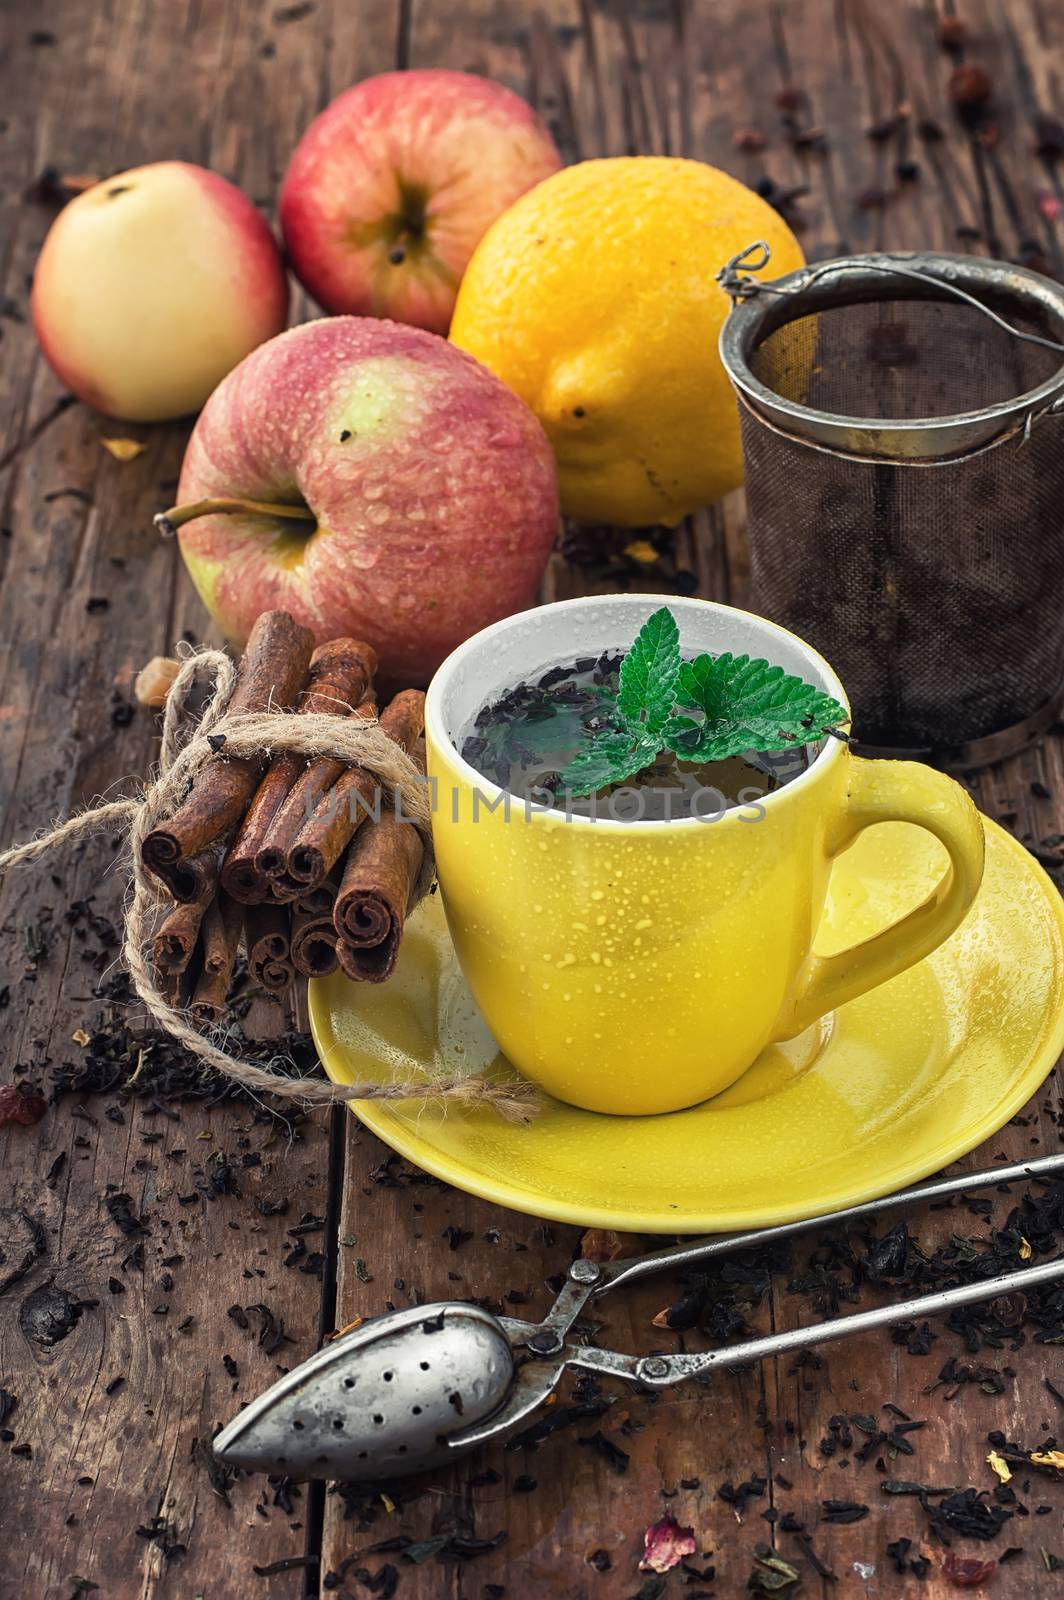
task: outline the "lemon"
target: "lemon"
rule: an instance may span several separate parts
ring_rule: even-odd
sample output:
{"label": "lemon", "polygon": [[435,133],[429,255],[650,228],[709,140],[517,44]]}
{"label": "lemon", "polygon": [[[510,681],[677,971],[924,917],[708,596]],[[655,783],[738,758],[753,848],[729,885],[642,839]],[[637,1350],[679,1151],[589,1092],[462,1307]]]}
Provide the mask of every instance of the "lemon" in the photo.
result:
{"label": "lemon", "polygon": [[587,161],[562,170],[528,192],[494,222],[477,246],[460,287],[450,337],[519,394],[539,417],[557,454],[563,511],[580,522],[605,522],[634,527],[675,522],[742,483],[742,463],[736,402],[718,355],[718,338],[730,301],[714,277],[727,260],[761,238],[771,249],[770,278],[803,265],[800,246],[780,216],[749,188],[713,166],[687,159],[648,156]]}

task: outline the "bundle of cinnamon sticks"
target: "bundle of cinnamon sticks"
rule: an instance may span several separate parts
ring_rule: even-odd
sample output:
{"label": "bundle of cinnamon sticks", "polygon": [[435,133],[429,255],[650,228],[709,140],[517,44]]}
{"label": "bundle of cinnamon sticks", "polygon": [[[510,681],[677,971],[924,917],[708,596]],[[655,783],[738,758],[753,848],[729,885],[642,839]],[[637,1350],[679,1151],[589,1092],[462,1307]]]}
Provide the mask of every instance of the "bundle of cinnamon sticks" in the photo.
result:
{"label": "bundle of cinnamon sticks", "polygon": [[[223,741],[200,770],[184,802],[167,821],[144,837],[142,863],[164,886],[173,902],[154,936],[153,959],[162,987],[172,1003],[188,1005],[200,1020],[213,1023],[222,1015],[242,944],[253,979],[275,994],[286,989],[295,976],[326,976],[338,968],[355,981],[381,982],[391,975],[424,860],[423,838],[370,771],[329,757],[304,757],[289,751],[258,757],[228,757]],[[343,637],[314,649],[313,636],[284,611],[270,611],[257,620],[238,668],[228,712],[289,711],[371,719],[378,715],[373,682],[378,660],[370,644]],[[395,696],[379,715],[379,728],[407,753],[417,756],[423,727],[424,694],[408,689]]]}

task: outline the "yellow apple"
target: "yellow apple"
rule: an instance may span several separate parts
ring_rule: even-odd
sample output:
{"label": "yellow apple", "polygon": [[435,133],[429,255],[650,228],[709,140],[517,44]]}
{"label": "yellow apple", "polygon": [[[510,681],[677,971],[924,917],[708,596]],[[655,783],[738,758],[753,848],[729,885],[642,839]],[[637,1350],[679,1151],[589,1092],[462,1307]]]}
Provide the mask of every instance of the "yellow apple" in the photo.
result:
{"label": "yellow apple", "polygon": [[254,348],[285,328],[289,293],[284,268],[272,233],[249,199],[229,182],[204,168],[178,161],[166,161],[128,170],[83,192],[60,213],[46,237],[36,267],[32,297],[33,320],[42,351],[60,379],[83,400],[111,416],[135,422],[170,419],[198,410],[221,379]]}

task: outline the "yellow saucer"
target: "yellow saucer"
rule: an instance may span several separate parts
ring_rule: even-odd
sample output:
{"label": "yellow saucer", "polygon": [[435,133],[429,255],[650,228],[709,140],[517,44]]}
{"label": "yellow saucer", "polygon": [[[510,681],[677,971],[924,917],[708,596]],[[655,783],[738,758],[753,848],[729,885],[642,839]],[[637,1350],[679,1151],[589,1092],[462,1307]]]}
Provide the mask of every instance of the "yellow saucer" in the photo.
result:
{"label": "yellow saucer", "polygon": [[[549,1100],[530,1125],[513,1126],[489,1109],[468,1110],[417,1101],[355,1103],[351,1109],[394,1150],[444,1181],[517,1210],[560,1221],[646,1232],[716,1232],[782,1222],[875,1198],[935,1172],[999,1130],[1041,1085],[1064,1047],[1064,908],[1055,887],[1022,846],[987,819],[987,862],[983,888],[963,925],[934,955],[789,1044],[771,1047],[732,1088],[695,1108],[653,1117],[610,1117]],[[396,974],[384,986],[353,985],[340,975],[310,984],[311,1028],[326,1071],[337,1082],[437,1070],[510,1074],[476,1009],[456,962],[438,897],[431,897],[410,920]],[[943,850],[925,831],[894,822],[869,830],[837,864],[817,949],[841,949],[905,913],[923,898],[946,862]]]}

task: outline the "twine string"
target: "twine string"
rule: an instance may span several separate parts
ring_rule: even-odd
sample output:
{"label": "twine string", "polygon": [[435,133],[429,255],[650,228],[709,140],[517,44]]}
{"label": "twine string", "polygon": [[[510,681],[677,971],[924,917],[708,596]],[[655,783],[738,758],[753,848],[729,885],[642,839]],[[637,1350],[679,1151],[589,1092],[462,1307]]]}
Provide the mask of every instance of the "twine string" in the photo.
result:
{"label": "twine string", "polygon": [[[281,750],[308,756],[329,756],[368,770],[395,796],[404,817],[420,830],[426,854],[415,898],[420,899],[431,885],[434,873],[428,788],[414,761],[370,719],[274,711],[229,714],[226,709],[235,683],[235,667],[225,651],[205,650],[193,654],[183,663],[167,697],[158,771],[144,787],[143,795],[104,803],[75,814],[35,838],[0,853],[0,875],[102,827],[124,826],[131,886],[124,921],[123,959],[137,993],[154,1022],[186,1050],[254,1094],[270,1094],[316,1106],[350,1101],[419,1099],[489,1105],[510,1121],[528,1121],[537,1096],[534,1087],[521,1080],[493,1082],[474,1075],[458,1077],[440,1071],[415,1082],[370,1081],[347,1085],[277,1073],[231,1053],[191,1024],[187,1013],[171,1005],[160,991],[148,954],[152,926],[158,914],[159,889],[142,864],[142,844],[147,835],[179,807],[200,769],[220,751],[229,756],[270,758]],[[212,682],[210,697],[190,729],[186,701],[195,683],[202,678]]]}

